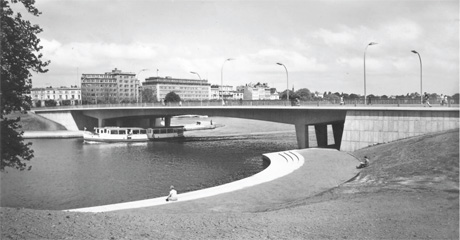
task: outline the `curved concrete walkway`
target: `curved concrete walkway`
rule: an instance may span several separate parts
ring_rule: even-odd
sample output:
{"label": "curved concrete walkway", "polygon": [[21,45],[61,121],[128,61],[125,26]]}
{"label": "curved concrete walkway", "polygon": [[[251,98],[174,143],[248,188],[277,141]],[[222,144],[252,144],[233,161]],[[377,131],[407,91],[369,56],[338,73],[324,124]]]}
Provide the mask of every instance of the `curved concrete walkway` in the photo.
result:
{"label": "curved concrete walkway", "polygon": [[152,199],[100,206],[67,210],[77,212],[103,212],[118,211],[118,213],[141,214],[149,214],[161,212],[171,212],[184,213],[210,211],[259,211],[272,208],[276,206],[306,198],[335,187],[352,178],[359,172],[355,167],[359,161],[349,154],[330,149],[305,149],[263,154],[266,158],[270,159],[270,165],[263,171],[250,177],[230,183],[206,189],[180,194],[178,202],[165,202],[166,196]]}

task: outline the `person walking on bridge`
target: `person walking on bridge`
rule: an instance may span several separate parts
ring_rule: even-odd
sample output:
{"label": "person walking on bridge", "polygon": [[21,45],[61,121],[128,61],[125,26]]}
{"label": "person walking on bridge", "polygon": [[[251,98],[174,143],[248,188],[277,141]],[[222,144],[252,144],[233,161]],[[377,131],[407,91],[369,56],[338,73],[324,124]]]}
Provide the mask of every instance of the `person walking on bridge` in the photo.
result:
{"label": "person walking on bridge", "polygon": [[431,106],[429,102],[429,98],[430,98],[428,93],[426,91],[424,94],[424,108],[427,104],[430,108]]}

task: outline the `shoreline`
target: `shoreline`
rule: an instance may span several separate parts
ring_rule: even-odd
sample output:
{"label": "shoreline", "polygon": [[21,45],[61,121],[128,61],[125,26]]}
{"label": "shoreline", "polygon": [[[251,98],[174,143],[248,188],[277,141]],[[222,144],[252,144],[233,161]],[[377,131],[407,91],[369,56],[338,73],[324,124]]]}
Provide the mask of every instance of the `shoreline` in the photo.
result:
{"label": "shoreline", "polygon": [[[286,151],[263,154],[264,158],[270,160],[270,165],[262,171],[249,177],[228,183],[216,186],[179,194],[178,195],[178,202],[182,202],[189,201],[231,192],[254,186],[271,181],[275,180],[281,177],[285,176],[302,167],[304,163],[304,157],[296,151],[292,150],[293,151]],[[166,196],[136,201],[105,205],[65,210],[63,211],[78,212],[92,212],[94,213],[115,211],[158,206],[173,203],[171,202],[165,202]]]}

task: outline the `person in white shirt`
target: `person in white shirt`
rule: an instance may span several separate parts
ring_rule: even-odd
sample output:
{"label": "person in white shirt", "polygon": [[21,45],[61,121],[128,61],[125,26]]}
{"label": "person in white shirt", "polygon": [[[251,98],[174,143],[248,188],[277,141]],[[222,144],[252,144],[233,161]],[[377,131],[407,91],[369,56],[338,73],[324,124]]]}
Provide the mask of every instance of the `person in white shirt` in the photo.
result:
{"label": "person in white shirt", "polygon": [[167,198],[166,197],[166,201],[177,201],[178,199],[177,195],[177,191],[175,190],[174,186],[171,185],[170,188],[170,192]]}
{"label": "person in white shirt", "polygon": [[360,163],[361,164],[355,167],[359,169],[362,168],[369,166],[369,162],[370,163],[368,158],[366,155],[364,158],[364,161]]}

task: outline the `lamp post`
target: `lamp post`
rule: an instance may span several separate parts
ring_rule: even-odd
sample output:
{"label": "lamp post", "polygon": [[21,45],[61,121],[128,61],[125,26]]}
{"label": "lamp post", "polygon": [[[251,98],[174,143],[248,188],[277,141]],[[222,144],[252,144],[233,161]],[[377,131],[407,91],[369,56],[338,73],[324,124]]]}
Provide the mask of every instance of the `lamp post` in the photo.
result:
{"label": "lamp post", "polygon": [[227,61],[231,61],[235,59],[232,58],[229,58],[225,60],[222,66],[221,71],[221,80],[222,96],[222,103],[224,100],[224,95],[223,97],[224,92],[223,89],[224,91],[223,84],[223,70],[224,66]]}
{"label": "lamp post", "polygon": [[[136,100],[138,104],[139,102],[139,89],[140,81],[139,79],[139,84],[137,85],[136,94]],[[148,69],[141,69],[136,75],[136,81],[138,76],[141,72],[146,71],[150,69]]]}
{"label": "lamp post", "polygon": [[281,63],[277,63],[275,64],[280,65],[284,67],[286,72],[287,82],[287,100],[289,104],[289,84],[288,75],[288,71],[285,65]]}
{"label": "lamp post", "polygon": [[[199,73],[191,71],[190,73],[193,74],[199,75],[198,76],[200,80],[200,88],[202,86],[201,79],[201,75],[200,77]],[[202,97],[201,88],[199,92],[200,96],[200,103],[202,107]]]}
{"label": "lamp post", "polygon": [[366,53],[368,46],[374,45],[378,43],[372,42],[370,42],[366,47],[364,53],[364,102],[365,106],[367,103],[366,86]]}
{"label": "lamp post", "polygon": [[411,52],[418,55],[420,62],[420,92],[421,104],[423,104],[423,99],[422,84],[422,62],[420,54],[417,51],[413,50]]}

